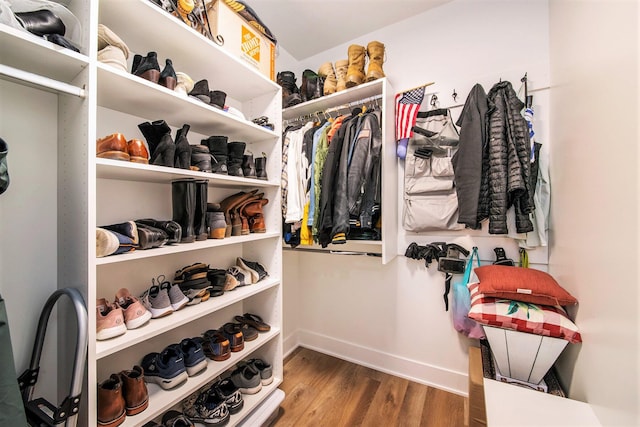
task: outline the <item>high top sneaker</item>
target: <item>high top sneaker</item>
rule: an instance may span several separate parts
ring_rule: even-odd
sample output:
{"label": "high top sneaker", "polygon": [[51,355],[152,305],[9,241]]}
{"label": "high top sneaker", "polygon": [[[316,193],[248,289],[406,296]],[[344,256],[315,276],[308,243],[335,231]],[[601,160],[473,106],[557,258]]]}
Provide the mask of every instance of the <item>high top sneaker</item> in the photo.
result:
{"label": "high top sneaker", "polygon": [[349,46],[348,51],[349,62],[346,79],[346,87],[348,88],[353,87],[362,83],[365,81],[364,67],[365,65],[365,47],[353,44]]}
{"label": "high top sneaker", "polygon": [[384,60],[385,50],[385,46],[380,42],[376,41],[372,41],[367,45],[368,67],[367,66],[366,80],[369,82],[381,78],[385,77],[382,67]]}
{"label": "high top sneaker", "polygon": [[326,62],[320,66],[317,74],[325,78],[323,90],[323,95],[328,95],[336,92],[337,81],[336,76],[332,62]]}
{"label": "high top sneaker", "polygon": [[339,60],[335,62],[336,77],[337,81],[336,88],[336,92],[342,91],[346,89],[346,80],[347,72],[349,61],[347,60]]}
{"label": "high top sneaker", "polygon": [[301,103],[302,99],[300,95],[299,90],[296,84],[296,78],[294,73],[290,71],[285,71],[277,73],[277,82],[282,88],[282,104],[283,108],[285,108]]}

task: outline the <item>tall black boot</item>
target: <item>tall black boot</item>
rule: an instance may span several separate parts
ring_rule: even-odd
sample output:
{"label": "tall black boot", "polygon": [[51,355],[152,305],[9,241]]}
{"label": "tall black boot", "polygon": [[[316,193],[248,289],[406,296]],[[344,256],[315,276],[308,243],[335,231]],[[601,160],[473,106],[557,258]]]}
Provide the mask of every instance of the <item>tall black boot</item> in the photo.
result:
{"label": "tall black boot", "polygon": [[181,179],[172,181],[172,209],[173,213],[172,220],[178,223],[182,229],[181,243],[190,243],[195,241],[194,223],[196,210],[196,179]]}
{"label": "tall black boot", "polygon": [[194,227],[195,239],[199,241],[208,239],[208,233],[206,217],[207,212],[208,180],[195,180],[196,192],[196,199],[195,208]]}
{"label": "tall black boot", "polygon": [[245,177],[257,178],[256,174],[256,170],[254,162],[253,154],[249,151],[248,154],[244,154],[243,157],[242,167],[243,173]]}
{"label": "tall black boot", "polygon": [[229,175],[234,176],[238,176],[242,177],[244,176],[242,167],[244,151],[246,146],[245,142],[236,141],[234,142],[230,142],[227,147],[228,151],[227,168]]}
{"label": "tall black boot", "polygon": [[227,144],[229,139],[225,136],[211,136],[201,141],[201,145],[207,145],[212,156],[212,172],[215,173],[227,175],[228,173],[227,167],[228,149]]}
{"label": "tall black boot", "polygon": [[171,135],[171,130],[167,123],[163,120],[157,120],[151,123],[147,122],[139,124],[138,127],[144,136],[147,142],[150,154],[149,164],[170,167],[174,167],[175,153],[175,145]]}
{"label": "tall black boot", "polygon": [[175,166],[173,167],[189,170],[191,165],[191,147],[189,143],[187,138],[187,134],[191,126],[185,123],[182,128],[177,131],[175,141]]}

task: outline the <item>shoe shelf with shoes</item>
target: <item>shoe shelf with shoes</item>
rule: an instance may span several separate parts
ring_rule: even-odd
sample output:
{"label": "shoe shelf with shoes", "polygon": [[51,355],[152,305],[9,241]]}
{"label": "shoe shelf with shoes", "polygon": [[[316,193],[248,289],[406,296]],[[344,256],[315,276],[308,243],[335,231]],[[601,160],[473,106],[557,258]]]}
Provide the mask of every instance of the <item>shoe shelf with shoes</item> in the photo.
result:
{"label": "shoe shelf with shoes", "polygon": [[[213,381],[222,376],[244,360],[250,359],[256,351],[260,350],[266,346],[273,345],[275,339],[280,333],[280,329],[273,329],[268,332],[260,335],[257,339],[246,343],[243,350],[236,352],[232,352],[229,358],[222,362],[212,360],[207,357],[207,367],[196,375],[190,376],[175,387],[165,389],[154,383],[148,383],[149,404],[146,410],[135,416],[127,417],[122,426],[138,426],[148,421],[155,419],[182,402],[194,393],[203,388]],[[251,395],[243,394],[244,404],[241,410],[230,418],[230,425],[236,425],[274,390],[282,383],[282,377],[274,376],[270,384],[261,386],[261,392]]]}
{"label": "shoe shelf with shoes", "polygon": [[134,329],[124,329],[116,324],[107,324],[113,329],[105,329],[104,336],[112,335],[111,338],[98,341],[95,344],[96,359],[101,359],[142,342],[194,321],[212,313],[278,286],[281,282],[277,279],[268,277],[258,283],[247,286],[236,287],[233,291],[229,291],[218,297],[212,298],[205,302],[191,306],[187,306],[180,310],[159,318],[153,318],[142,327]]}
{"label": "shoe shelf with shoes", "polygon": [[45,88],[51,91],[71,94],[78,96],[85,96],[85,90],[73,83],[79,72],[87,67],[90,59],[85,55],[69,49],[62,49],[58,46],[42,38],[8,25],[0,24],[0,74],[0,78],[9,78],[19,80]]}
{"label": "shoe shelf with shoes", "polygon": [[97,177],[103,179],[114,179],[163,183],[168,183],[174,180],[185,178],[208,179],[211,185],[223,188],[254,187],[278,187],[279,183],[264,180],[212,173],[174,168],[169,168],[162,166],[148,165],[109,159],[96,158],[96,169]]}

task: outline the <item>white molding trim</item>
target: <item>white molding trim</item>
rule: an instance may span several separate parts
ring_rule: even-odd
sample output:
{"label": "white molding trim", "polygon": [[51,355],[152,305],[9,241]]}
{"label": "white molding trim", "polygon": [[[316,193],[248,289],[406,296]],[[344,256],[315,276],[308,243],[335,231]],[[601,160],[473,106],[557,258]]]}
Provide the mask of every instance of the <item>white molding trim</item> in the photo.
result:
{"label": "white molding trim", "polygon": [[285,354],[289,353],[299,346],[307,348],[389,374],[466,397],[468,396],[468,374],[464,372],[459,372],[430,365],[414,360],[383,352],[371,348],[365,347],[306,330],[299,329],[284,339],[285,349],[294,343],[298,345],[289,349]]}
{"label": "white molding trim", "polygon": [[299,330],[295,330],[289,335],[283,338],[283,359],[289,356],[296,348],[300,346],[298,336]]}

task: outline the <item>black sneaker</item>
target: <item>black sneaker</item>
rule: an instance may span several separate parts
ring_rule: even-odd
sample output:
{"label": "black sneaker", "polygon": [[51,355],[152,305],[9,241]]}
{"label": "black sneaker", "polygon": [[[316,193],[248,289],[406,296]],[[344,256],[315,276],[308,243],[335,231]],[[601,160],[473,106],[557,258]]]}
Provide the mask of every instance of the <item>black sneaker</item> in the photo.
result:
{"label": "black sneaker", "polygon": [[226,404],[225,399],[209,389],[198,394],[195,394],[187,398],[183,403],[184,414],[187,415],[192,422],[202,423],[208,426],[222,426],[228,423],[230,416],[230,411]]}
{"label": "black sneaker", "polygon": [[244,400],[240,391],[236,385],[235,386],[229,377],[215,383],[212,388],[213,392],[217,393],[220,397],[224,399],[227,406],[231,414],[234,414],[238,412],[243,408]]}

